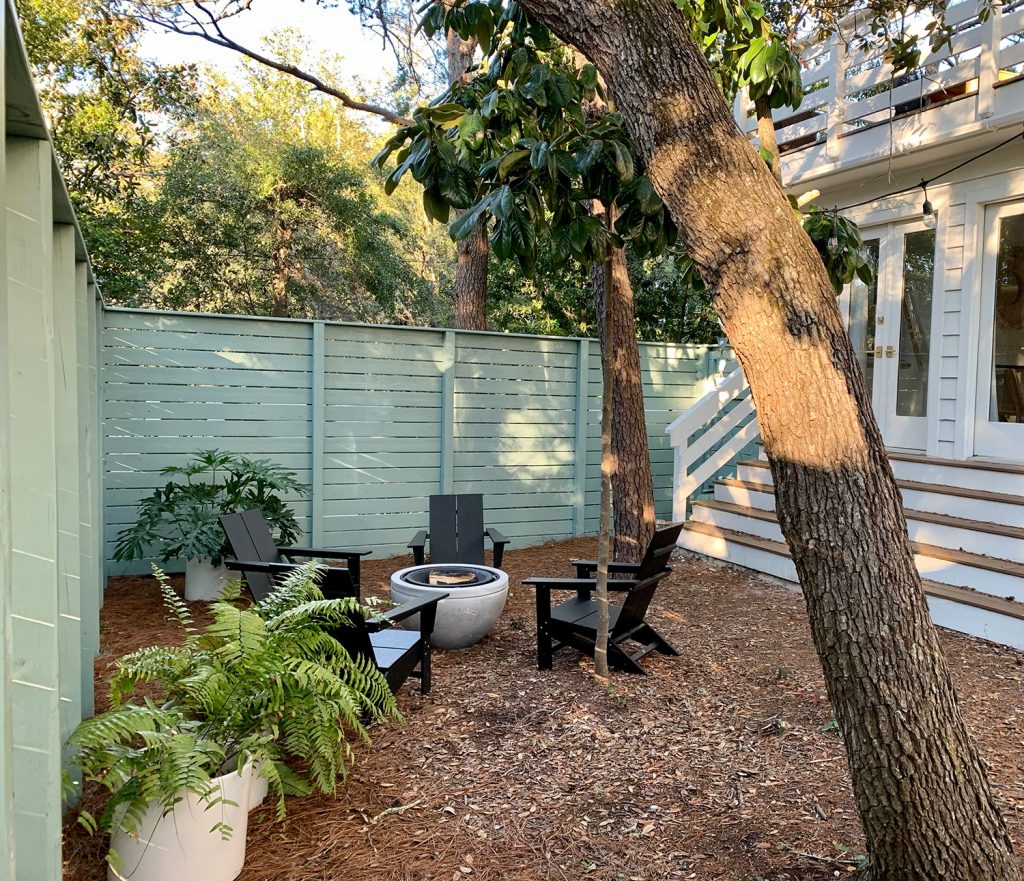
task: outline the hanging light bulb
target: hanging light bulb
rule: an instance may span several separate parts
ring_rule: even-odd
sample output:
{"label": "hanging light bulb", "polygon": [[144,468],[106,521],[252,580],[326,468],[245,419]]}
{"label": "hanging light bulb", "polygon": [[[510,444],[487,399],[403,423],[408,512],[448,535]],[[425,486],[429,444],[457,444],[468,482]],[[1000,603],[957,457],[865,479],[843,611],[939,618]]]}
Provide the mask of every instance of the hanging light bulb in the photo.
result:
{"label": "hanging light bulb", "polygon": [[839,242],[837,232],[837,213],[836,209],[833,209],[832,216],[832,222],[830,236],[827,242],[827,249],[830,254],[835,254],[839,248]]}
{"label": "hanging light bulb", "polygon": [[929,199],[925,182],[922,180],[921,186],[924,193],[924,202],[922,208],[923,222],[925,227],[929,229],[935,229],[937,222],[937,214],[930,200]]}

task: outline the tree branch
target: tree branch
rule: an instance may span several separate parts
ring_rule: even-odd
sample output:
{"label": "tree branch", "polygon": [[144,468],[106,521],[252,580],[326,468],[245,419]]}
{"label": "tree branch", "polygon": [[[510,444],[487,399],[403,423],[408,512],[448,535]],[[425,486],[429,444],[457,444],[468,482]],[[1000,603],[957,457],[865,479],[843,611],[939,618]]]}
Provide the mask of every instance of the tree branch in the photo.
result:
{"label": "tree branch", "polygon": [[325,82],[315,75],[292,64],[281,62],[239,43],[224,32],[217,17],[198,1],[195,6],[208,18],[212,33],[196,15],[184,10],[195,26],[195,29],[155,14],[139,12],[139,16],[142,20],[176,34],[200,38],[214,45],[231,50],[267,67],[308,83],[313,89],[336,99],[349,109],[378,116],[395,125],[404,126],[413,124],[412,120],[384,107],[356,99],[346,92]]}

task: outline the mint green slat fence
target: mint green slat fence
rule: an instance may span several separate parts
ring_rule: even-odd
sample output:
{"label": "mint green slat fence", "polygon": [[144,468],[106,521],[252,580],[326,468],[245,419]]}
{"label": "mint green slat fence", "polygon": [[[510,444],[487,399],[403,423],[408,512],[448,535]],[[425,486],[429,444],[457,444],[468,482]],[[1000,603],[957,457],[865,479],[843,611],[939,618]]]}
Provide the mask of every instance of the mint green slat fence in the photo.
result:
{"label": "mint green slat fence", "polygon": [[[518,547],[595,531],[599,488],[600,354],[596,341],[460,331],[106,309],[103,334],[103,408],[105,459],[105,545],[110,573],[141,570],[109,562],[116,534],[133,520],[138,500],[164,481],[158,470],[182,462],[192,450],[217,448],[273,460],[295,471],[313,490],[312,500],[291,499],[309,540],[326,546],[369,545],[380,555],[403,552],[412,533],[426,526],[429,495],[441,492],[483,492],[488,524],[500,528]],[[665,426],[733,366],[715,348],[643,343],[641,351],[658,516],[670,516],[672,475]]]}

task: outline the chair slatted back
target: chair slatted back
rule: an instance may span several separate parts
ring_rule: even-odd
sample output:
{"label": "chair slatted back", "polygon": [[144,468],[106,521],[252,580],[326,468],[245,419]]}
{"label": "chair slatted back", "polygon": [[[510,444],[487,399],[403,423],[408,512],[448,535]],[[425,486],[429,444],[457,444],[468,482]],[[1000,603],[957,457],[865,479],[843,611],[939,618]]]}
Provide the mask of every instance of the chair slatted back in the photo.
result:
{"label": "chair slatted back", "polygon": [[430,500],[430,559],[432,563],[459,563],[484,565],[484,532],[483,499],[482,494],[456,494],[452,495],[431,495]]}
{"label": "chair slatted back", "polygon": [[271,530],[262,511],[256,507],[242,512],[241,516],[245,524],[256,551],[257,555],[254,559],[260,562],[272,563],[283,562]]}
{"label": "chair slatted back", "polygon": [[638,579],[644,579],[654,575],[667,567],[671,555],[676,548],[678,537],[683,527],[681,522],[655,531],[642,560],[637,575]]}
{"label": "chair slatted back", "polygon": [[342,645],[353,659],[363,658],[367,660],[371,666],[375,665],[375,657],[368,630],[364,617],[355,612],[347,616],[347,622],[331,629],[329,634]]}
{"label": "chair slatted back", "polygon": [[[236,560],[259,562],[276,562],[276,559],[268,560],[262,559],[242,513],[232,513],[220,516],[220,522]],[[262,602],[276,587],[270,575],[258,572],[243,572],[247,584],[255,600]]]}
{"label": "chair slatted back", "polygon": [[618,633],[625,632],[643,623],[658,584],[669,572],[668,562],[676,546],[677,540],[683,524],[679,523],[657,530],[650,541],[637,573],[637,582],[630,590],[623,604],[613,632]]}
{"label": "chair slatted back", "polygon": [[613,636],[630,630],[644,623],[647,612],[659,582],[669,574],[670,569],[664,568],[662,570],[649,577],[640,580],[630,589],[622,606],[612,632]]}

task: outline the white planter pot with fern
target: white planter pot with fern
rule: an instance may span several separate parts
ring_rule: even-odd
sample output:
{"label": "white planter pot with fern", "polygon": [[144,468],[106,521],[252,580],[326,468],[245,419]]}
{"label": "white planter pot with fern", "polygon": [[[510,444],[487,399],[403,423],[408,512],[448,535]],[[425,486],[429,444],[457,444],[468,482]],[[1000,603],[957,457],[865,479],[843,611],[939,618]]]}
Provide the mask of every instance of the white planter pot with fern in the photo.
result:
{"label": "white planter pot with fern", "polygon": [[264,760],[254,764],[248,804],[248,810],[253,810],[263,804],[269,792],[269,779],[262,773],[264,766]]}
{"label": "white planter pot with fern", "polygon": [[185,584],[185,598],[190,601],[212,601],[219,597],[226,586],[229,574],[225,565],[214,566],[209,558],[199,558],[189,560],[186,567]]}
{"label": "white planter pot with fern", "polygon": [[250,795],[253,779],[253,765],[248,761],[240,773],[233,769],[210,781],[210,790],[206,798],[192,792],[182,792],[180,801],[167,813],[162,813],[161,806],[155,805],[145,813],[138,825],[138,835],[130,834],[118,826],[111,835],[112,864],[108,868],[107,881],[233,881],[240,874],[244,864]]}

